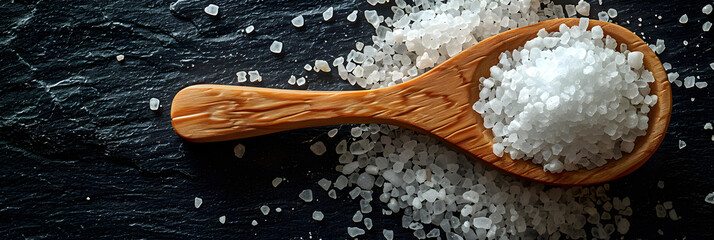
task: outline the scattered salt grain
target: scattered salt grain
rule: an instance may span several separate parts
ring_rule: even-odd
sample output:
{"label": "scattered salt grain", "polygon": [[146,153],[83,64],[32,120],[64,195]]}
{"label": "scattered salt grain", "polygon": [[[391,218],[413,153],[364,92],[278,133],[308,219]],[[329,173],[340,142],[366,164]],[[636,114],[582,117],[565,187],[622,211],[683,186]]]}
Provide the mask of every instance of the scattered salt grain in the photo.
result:
{"label": "scattered salt grain", "polygon": [[303,68],[307,71],[312,71],[313,67],[309,64],[306,64]]}
{"label": "scattered salt grain", "polygon": [[702,9],[702,13],[706,14],[704,15],[709,15],[712,11],[713,8],[711,4],[709,4],[705,5]]}
{"label": "scattered salt grain", "polygon": [[658,188],[662,189],[665,187],[664,183],[665,185],[664,181],[659,180],[657,184]]}
{"label": "scattered salt grain", "polygon": [[318,185],[326,191],[329,189],[332,184],[332,181],[328,180],[324,178],[323,178],[318,181]]}
{"label": "scattered salt grain", "polygon": [[329,7],[327,10],[322,13],[323,20],[325,21],[329,21],[333,16],[333,7]]}
{"label": "scattered salt grain", "polygon": [[682,149],[686,147],[686,143],[682,140],[679,140],[678,145],[680,150],[681,149]]}
{"label": "scattered salt grain", "polygon": [[159,109],[160,103],[159,99],[155,98],[151,98],[149,102],[150,108],[150,110],[157,111]]}
{"label": "scattered salt grain", "polygon": [[352,218],[353,222],[359,222],[363,220],[363,215],[361,211],[357,211],[353,216]]}
{"label": "scattered salt grain", "polygon": [[308,189],[307,190],[303,190],[299,195],[299,198],[303,200],[305,202],[312,202],[313,200],[313,195],[312,190]]}
{"label": "scattered salt grain", "polygon": [[246,33],[248,33],[248,34],[253,32],[255,28],[253,25],[249,25],[249,26],[245,28]]}
{"label": "scattered salt grain", "polygon": [[616,18],[618,14],[619,13],[615,10],[617,9],[610,8],[607,12],[608,16],[611,18]]}
{"label": "scattered salt grain", "polygon": [[255,220],[254,219],[251,223],[252,226],[257,226],[258,224],[259,223]]}
{"label": "scattered salt grain", "polygon": [[332,138],[337,135],[338,131],[338,129],[336,128],[334,129],[332,129],[327,133],[328,137]]}
{"label": "scattered salt grain", "polygon": [[607,22],[610,19],[608,13],[604,11],[602,11],[598,13],[598,20]]}
{"label": "scattered salt grain", "polygon": [[[393,231],[391,230],[384,229],[383,231],[383,235],[386,240],[393,240],[394,236]],[[714,193],[712,193],[712,200],[713,202],[714,200]]]}
{"label": "scattered salt grain", "polygon": [[120,62],[124,60],[125,56],[121,54],[116,56],[116,60]]}
{"label": "scattered salt grain", "polygon": [[704,128],[706,130],[712,130],[713,128],[711,123],[705,123]]}
{"label": "scattered salt grain", "polygon": [[695,82],[696,80],[694,76],[689,76],[684,79],[684,84],[685,88],[691,88],[695,86]]}
{"label": "scattered salt grain", "polygon": [[702,27],[702,28],[704,32],[708,32],[711,28],[712,27],[712,23],[708,21],[704,23]]}
{"label": "scattered salt grain", "polygon": [[304,17],[301,15],[299,15],[291,20],[291,24],[295,27],[302,27],[304,24]]}
{"label": "scattered salt grain", "polygon": [[357,236],[363,235],[366,232],[362,229],[357,227],[348,227],[348,235],[353,238]]}
{"label": "scattered salt grain", "polygon": [[194,204],[195,208],[199,208],[202,205],[203,201],[201,198],[197,197],[195,197],[194,202]]}
{"label": "scattered salt grain", "polygon": [[347,16],[347,20],[350,22],[355,22],[357,17],[358,11],[359,10],[355,10],[353,11]]}
{"label": "scattered salt grain", "polygon": [[234,154],[236,157],[241,158],[244,156],[246,149],[246,147],[242,144],[237,144],[234,148]]}
{"label": "scattered salt grain", "polygon": [[250,82],[261,82],[262,80],[262,78],[257,70],[251,70],[253,71],[248,71],[249,79]]}
{"label": "scattered salt grain", "polygon": [[711,64],[709,65],[712,70],[714,70],[714,61],[713,63],[709,63]]}
{"label": "scattered salt grain", "polygon": [[333,199],[336,199],[337,198],[336,191],[334,189],[330,189],[330,191],[328,191],[328,196]]}
{"label": "scattered salt grain", "polygon": [[327,149],[323,142],[319,141],[310,146],[310,149],[314,154],[319,156],[323,154],[327,151]]}
{"label": "scattered salt grain", "polygon": [[274,210],[278,213],[282,212],[282,208],[278,207]]}
{"label": "scattered salt grain", "polygon": [[580,0],[576,6],[576,10],[580,15],[585,16],[589,16],[590,8],[590,4],[587,2],[583,0]]}
{"label": "scattered salt grain", "polygon": [[301,77],[297,79],[296,82],[297,86],[302,86],[306,83],[306,79],[303,77]]}
{"label": "scattered salt grain", "polygon": [[364,218],[363,221],[367,230],[371,230],[373,226],[373,223],[371,218]]}
{"label": "scattered salt grain", "polygon": [[687,14],[683,14],[679,19],[679,23],[684,24],[688,22],[688,18]]}
{"label": "scattered salt grain", "polygon": [[315,72],[321,72],[319,71],[326,72],[330,72],[331,70],[328,63],[326,61],[322,60],[316,60],[315,63],[314,68]]}
{"label": "scattered salt grain", "polygon": [[277,187],[283,180],[283,178],[279,177],[275,177],[277,178],[273,179],[271,183],[273,187]]}
{"label": "scattered salt grain", "polygon": [[240,71],[236,73],[237,81],[237,82],[242,83],[247,81],[247,73],[244,71]]}
{"label": "scattered salt grain", "polygon": [[270,208],[268,206],[264,205],[260,207],[260,210],[263,215],[268,215],[270,211]]}
{"label": "scattered salt grain", "polygon": [[288,84],[293,85],[297,84],[296,83],[296,77],[293,75],[292,74],[288,80]]}
{"label": "scattered salt grain", "polygon": [[696,87],[701,89],[707,87],[708,85],[708,83],[706,82],[696,82],[695,85]]}
{"label": "scattered salt grain", "polygon": [[324,214],[320,211],[314,211],[312,215],[312,219],[316,220],[317,221],[322,221],[324,217]]}
{"label": "scattered salt grain", "polygon": [[270,51],[273,53],[277,53],[275,54],[281,53],[283,47],[283,43],[278,41],[273,41],[273,42],[270,47]]}
{"label": "scattered salt grain", "polygon": [[204,12],[209,15],[214,16],[216,16],[217,15],[219,10],[219,6],[218,6],[214,4],[209,4],[208,6],[204,8]]}
{"label": "scattered salt grain", "polygon": [[222,217],[218,217],[220,218],[218,219],[221,224],[225,224],[226,218],[226,216],[220,216]]}
{"label": "scattered salt grain", "polygon": [[712,204],[714,204],[714,192],[707,194],[707,196],[705,198],[705,202]]}
{"label": "scattered salt grain", "polygon": [[568,17],[572,17],[576,15],[577,11],[576,12],[576,7],[575,5],[567,4],[569,5],[565,5],[565,9]]}

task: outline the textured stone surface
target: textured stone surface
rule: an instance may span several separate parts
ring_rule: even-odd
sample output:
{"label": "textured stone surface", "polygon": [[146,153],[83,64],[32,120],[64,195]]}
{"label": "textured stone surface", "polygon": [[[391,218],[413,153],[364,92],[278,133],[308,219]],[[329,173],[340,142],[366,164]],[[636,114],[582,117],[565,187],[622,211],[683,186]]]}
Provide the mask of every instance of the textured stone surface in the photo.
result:
{"label": "textured stone surface", "polygon": [[[329,199],[324,191],[315,191],[316,202],[305,204],[296,196],[305,188],[319,189],[316,183],[321,178],[335,179],[335,155],[332,150],[317,158],[308,150],[312,141],[322,140],[330,150],[341,137],[349,136],[349,126],[341,126],[339,136],[331,139],[325,135],[329,128],[306,129],[223,143],[197,144],[183,142],[172,130],[168,115],[172,96],[182,88],[197,83],[236,84],[235,71],[259,70],[264,81],[245,85],[290,89],[345,90],[354,88],[329,73],[305,73],[302,66],[317,59],[331,60],[350,51],[356,40],[368,43],[372,30],[360,14],[357,22],[349,23],[344,18],[354,9],[364,10],[373,8],[363,1],[150,1],[17,1],[0,2],[0,100],[3,107],[0,118],[0,233],[7,238],[240,238],[347,238],[346,228],[354,225],[348,217],[358,209],[358,202],[346,199],[346,192],[338,192],[338,200]],[[629,176],[611,183],[611,196],[631,196],[634,212],[629,236],[650,239],[664,238],[713,239],[710,225],[714,207],[703,200],[714,188],[711,178],[714,171],[711,136],[714,132],[702,130],[705,122],[714,120],[713,89],[674,89],[674,110],[670,127],[662,146],[649,162]],[[646,36],[646,42],[653,43],[656,38],[666,39],[667,50],[660,56],[663,62],[670,62],[682,76],[698,75],[712,84],[714,73],[707,65],[712,62],[712,32],[703,35],[700,24],[713,18],[701,14],[702,1],[623,1],[605,1],[604,7],[591,0],[594,12],[615,8],[619,11],[617,22]],[[382,228],[395,230],[395,238],[411,237],[411,232],[400,229],[400,215],[385,217],[376,212],[371,217],[375,226],[364,238],[378,238]],[[654,204],[672,200],[681,220],[673,222],[655,217]],[[303,88],[287,85],[290,74],[310,76]],[[240,142],[247,146],[243,160],[233,157],[233,146]],[[321,13],[330,6],[335,7],[335,18],[327,23],[322,22]],[[282,212],[263,216],[258,209],[262,205],[283,208]],[[217,17],[209,16],[202,11],[211,2],[221,7]],[[275,55],[268,48],[274,39],[284,43],[283,53]],[[289,20],[302,13],[306,22],[303,28],[294,28]],[[325,220],[317,224],[309,219],[314,210],[325,212]],[[150,97],[160,98],[162,105],[158,111],[148,110]],[[276,190],[269,182],[278,176],[287,178]],[[686,12],[690,17],[689,24],[681,25],[676,19]],[[198,210],[193,205],[194,197],[201,197],[204,202]],[[240,30],[254,24],[256,31],[247,35]],[[687,148],[679,150],[676,145],[679,138],[687,142]],[[665,189],[656,188],[658,180],[665,180]],[[216,219],[224,214],[227,220],[223,226]],[[124,61],[117,62],[115,56],[125,55]],[[638,26],[638,16],[644,19],[643,27]],[[254,218],[259,224],[256,228],[249,224]],[[682,47],[681,40],[689,40],[689,46]],[[656,229],[662,229],[665,235],[660,238]],[[653,14],[663,14],[661,21]]]}

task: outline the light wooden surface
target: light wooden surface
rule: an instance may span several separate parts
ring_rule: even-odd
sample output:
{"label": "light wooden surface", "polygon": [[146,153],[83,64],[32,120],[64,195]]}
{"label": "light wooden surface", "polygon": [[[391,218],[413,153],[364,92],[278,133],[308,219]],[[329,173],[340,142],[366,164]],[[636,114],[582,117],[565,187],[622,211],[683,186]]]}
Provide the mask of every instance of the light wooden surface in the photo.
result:
{"label": "light wooden surface", "polygon": [[556,174],[544,172],[542,166],[527,161],[511,159],[506,153],[504,157],[498,157],[492,153],[492,131],[483,127],[483,118],[470,108],[478,98],[478,78],[489,76],[489,68],[497,63],[499,54],[517,48],[536,36],[537,31],[545,27],[549,32],[557,31],[560,24],[571,26],[579,24],[579,19],[556,19],[505,32],[483,41],[419,77],[405,83],[382,89],[359,91],[325,92],[274,89],[219,85],[197,85],[185,88],[176,95],[171,106],[172,123],[177,133],[188,141],[199,142],[221,141],[244,138],[300,128],[353,123],[386,123],[408,128],[437,137],[461,152],[503,171],[529,180],[556,185],[584,185],[600,183],[621,177],[632,172],[646,162],[662,142],[669,122],[672,102],[670,85],[661,63],[645,42],[631,32],[617,25],[594,20],[590,20],[590,27],[600,24],[606,34],[611,36],[620,43],[627,43],[630,51],[642,51],[645,55],[644,67],[653,72],[656,81],[650,84],[652,94],[658,95],[658,101],[649,114],[649,127],[647,135],[637,138],[634,151],[618,160],[610,161],[603,167],[590,170],[581,170]]}

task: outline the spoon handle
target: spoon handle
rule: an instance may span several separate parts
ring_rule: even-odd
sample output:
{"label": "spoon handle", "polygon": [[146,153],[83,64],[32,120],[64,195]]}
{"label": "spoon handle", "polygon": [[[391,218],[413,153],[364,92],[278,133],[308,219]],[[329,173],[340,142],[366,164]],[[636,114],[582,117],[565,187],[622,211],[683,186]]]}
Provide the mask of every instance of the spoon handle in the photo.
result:
{"label": "spoon handle", "polygon": [[417,106],[401,105],[404,99],[393,99],[396,95],[377,90],[329,92],[290,90],[220,85],[196,85],[184,89],[177,94],[173,101],[171,112],[173,125],[177,133],[189,141],[200,142],[208,142],[238,139],[301,128],[352,123],[382,123],[404,125],[392,117],[406,114]]}

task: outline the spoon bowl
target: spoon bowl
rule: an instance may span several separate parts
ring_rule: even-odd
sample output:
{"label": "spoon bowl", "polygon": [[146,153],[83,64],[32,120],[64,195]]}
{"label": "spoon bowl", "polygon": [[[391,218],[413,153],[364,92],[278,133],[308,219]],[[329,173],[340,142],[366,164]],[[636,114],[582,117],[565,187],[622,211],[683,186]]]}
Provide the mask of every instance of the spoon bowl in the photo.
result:
{"label": "spoon bowl", "polygon": [[289,90],[219,85],[197,85],[188,87],[178,92],[172,103],[171,112],[172,123],[176,132],[188,141],[197,142],[208,142],[238,139],[294,129],[329,125],[371,123],[392,124],[435,137],[474,159],[513,175],[545,184],[569,186],[596,184],[612,180],[627,175],[644,164],[662,143],[670,119],[672,102],[671,89],[665,70],[655,54],[642,39],[623,27],[610,23],[590,19],[589,29],[595,26],[601,26],[605,34],[614,38],[619,43],[625,43],[630,51],[644,52],[644,67],[653,73],[655,81],[649,84],[652,94],[657,95],[658,100],[648,113],[649,121],[646,135],[638,137],[633,151],[598,168],[552,173],[543,170],[543,166],[524,160],[514,160],[507,154],[500,158],[493,153],[493,132],[483,126],[483,118],[470,107],[478,100],[479,78],[490,76],[489,68],[497,63],[500,53],[516,49],[535,37],[540,29],[544,28],[549,32],[557,31],[560,25],[574,26],[579,24],[579,19],[571,18],[546,21],[502,33],[482,41],[418,77],[402,84],[374,90],[333,92]]}

